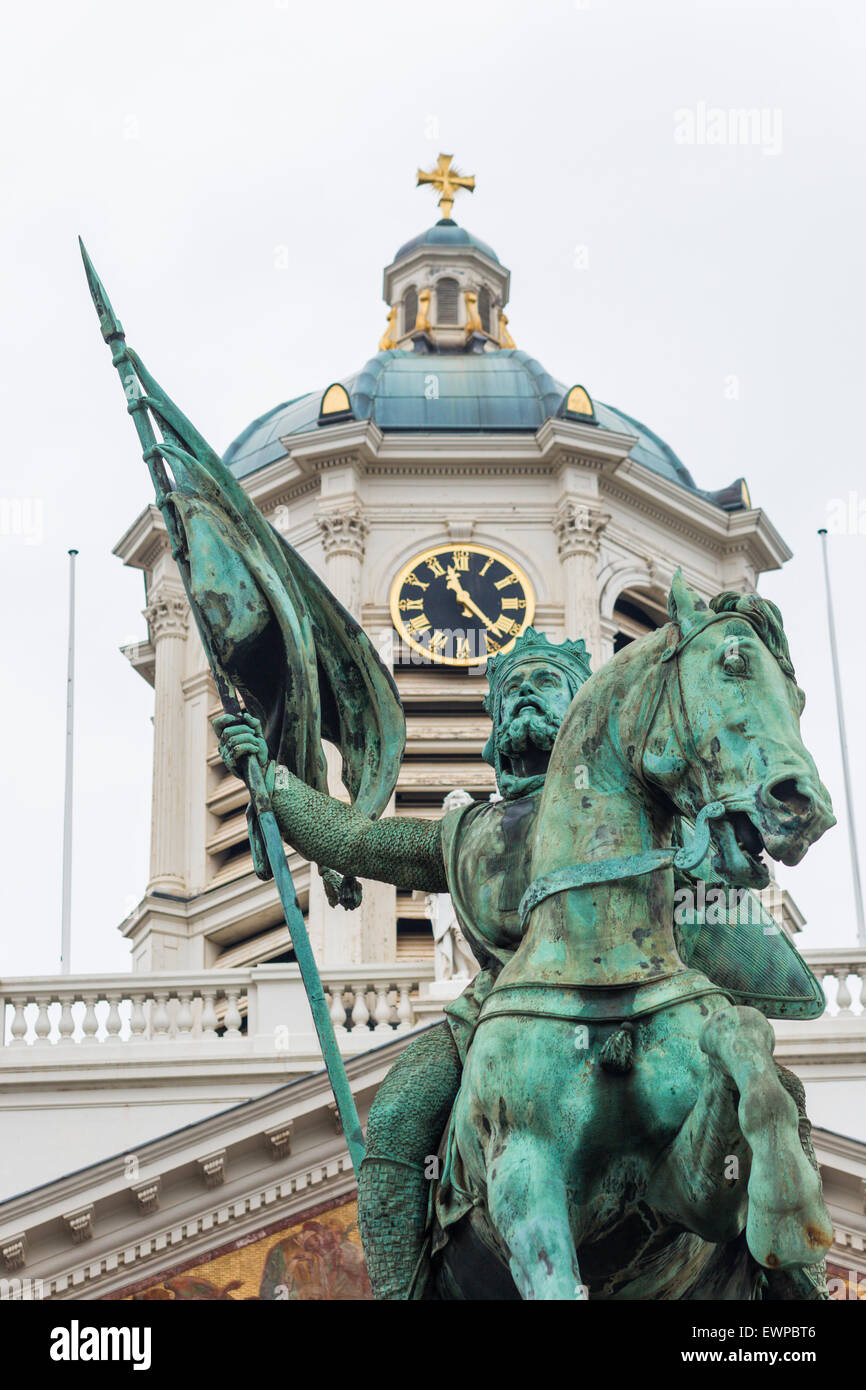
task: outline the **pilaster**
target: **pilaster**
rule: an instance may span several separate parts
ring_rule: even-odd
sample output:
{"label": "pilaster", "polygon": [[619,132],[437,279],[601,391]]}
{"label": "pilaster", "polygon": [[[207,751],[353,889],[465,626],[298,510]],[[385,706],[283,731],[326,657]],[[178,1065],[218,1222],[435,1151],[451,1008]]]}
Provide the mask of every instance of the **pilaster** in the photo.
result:
{"label": "pilaster", "polygon": [[[311,874],[308,917],[311,940],[323,964],[366,963],[393,960],[396,953],[396,888],[387,884],[363,880],[362,907],[351,913],[328,904],[320,875]],[[354,618],[360,622],[362,574],[369,527],[361,498],[356,490],[357,476],[352,468],[331,475],[316,516],[325,559],[323,581]],[[330,793],[346,800],[347,795],[340,780],[340,760],[335,748],[326,748]],[[385,814],[393,813],[393,804]]]}
{"label": "pilaster", "polygon": [[562,566],[565,595],[565,623],[567,636],[573,639],[583,638],[591,657],[593,670],[597,669],[603,662],[599,596],[597,576],[600,538],[610,518],[596,501],[567,495],[559,502],[552,525],[557,538],[559,558]]}
{"label": "pilaster", "polygon": [[150,878],[148,890],[180,895],[186,891],[185,862],[186,833],[185,786],[186,756],[185,704],[182,686],[189,616],[187,600],[180,584],[165,578],[151,589],[144,612],[155,653],[154,750]]}

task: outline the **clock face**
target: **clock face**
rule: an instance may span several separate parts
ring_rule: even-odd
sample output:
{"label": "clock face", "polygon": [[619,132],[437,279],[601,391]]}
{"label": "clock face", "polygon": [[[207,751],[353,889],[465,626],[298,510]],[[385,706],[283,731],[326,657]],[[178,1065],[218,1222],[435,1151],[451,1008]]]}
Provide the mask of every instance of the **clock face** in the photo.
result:
{"label": "clock face", "polygon": [[534,613],[534,596],[529,580],[519,566],[502,553],[485,546],[467,544],[439,546],[421,552],[402,568],[392,587],[390,604],[393,626],[413,649],[436,663],[467,667],[482,663],[492,655],[510,649],[518,635],[531,623]]}

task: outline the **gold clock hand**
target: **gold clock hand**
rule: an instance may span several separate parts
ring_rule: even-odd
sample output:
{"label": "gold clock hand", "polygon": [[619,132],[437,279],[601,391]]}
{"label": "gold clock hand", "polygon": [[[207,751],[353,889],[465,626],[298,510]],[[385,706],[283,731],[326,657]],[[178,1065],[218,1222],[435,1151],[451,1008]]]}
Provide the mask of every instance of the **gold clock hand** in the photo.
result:
{"label": "gold clock hand", "polygon": [[478,617],[489,630],[493,630],[494,625],[473,600],[470,595],[462,586],[453,567],[449,566],[447,571],[448,577],[445,585],[454,592],[458,601]]}

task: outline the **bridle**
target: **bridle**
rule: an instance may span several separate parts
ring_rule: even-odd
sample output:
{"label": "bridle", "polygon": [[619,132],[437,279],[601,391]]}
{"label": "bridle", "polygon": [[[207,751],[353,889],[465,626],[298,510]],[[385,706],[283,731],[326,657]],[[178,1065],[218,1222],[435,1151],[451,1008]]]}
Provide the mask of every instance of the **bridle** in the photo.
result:
{"label": "bridle", "polygon": [[525,932],[531,914],[542,901],[572,889],[633,877],[673,867],[686,871],[696,868],[708,853],[710,841],[710,821],[721,818],[727,812],[724,803],[713,796],[704,763],[699,754],[683,696],[678,656],[689,642],[715,622],[737,620],[753,624],[748,615],[730,612],[714,613],[701,619],[675,642],[667,647],[661,657],[663,672],[648,711],[645,732],[635,764],[641,779],[644,753],[665,694],[672,694],[671,708],[674,737],[689,766],[696,769],[705,801],[696,817],[693,836],[689,844],[651,849],[631,855],[565,866],[536,878],[528,887],[519,905],[520,929]]}

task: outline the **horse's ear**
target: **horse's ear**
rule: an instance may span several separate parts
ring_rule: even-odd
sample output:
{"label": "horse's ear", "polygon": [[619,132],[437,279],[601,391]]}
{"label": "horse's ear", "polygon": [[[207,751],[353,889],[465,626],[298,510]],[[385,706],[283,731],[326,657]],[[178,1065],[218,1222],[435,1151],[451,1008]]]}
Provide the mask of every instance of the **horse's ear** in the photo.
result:
{"label": "horse's ear", "polygon": [[671,618],[679,625],[682,635],[685,636],[707,610],[707,605],[697,592],[689,587],[684,580],[681,569],[679,567],[673,576],[668,601],[668,611]]}

